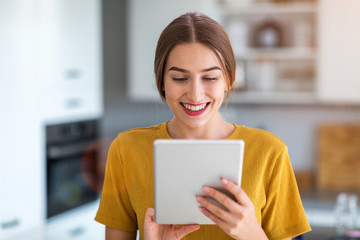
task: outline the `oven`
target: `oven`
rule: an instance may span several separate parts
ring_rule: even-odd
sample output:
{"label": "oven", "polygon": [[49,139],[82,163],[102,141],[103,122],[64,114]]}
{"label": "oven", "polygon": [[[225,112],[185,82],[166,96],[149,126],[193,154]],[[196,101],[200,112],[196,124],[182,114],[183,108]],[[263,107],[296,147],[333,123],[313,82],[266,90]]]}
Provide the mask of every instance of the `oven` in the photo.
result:
{"label": "oven", "polygon": [[84,121],[60,124],[46,126],[46,160],[47,192],[46,197],[47,201],[47,219],[95,200],[98,198],[99,189],[99,185],[97,173],[98,155],[98,150],[94,145],[98,138],[98,120]]}

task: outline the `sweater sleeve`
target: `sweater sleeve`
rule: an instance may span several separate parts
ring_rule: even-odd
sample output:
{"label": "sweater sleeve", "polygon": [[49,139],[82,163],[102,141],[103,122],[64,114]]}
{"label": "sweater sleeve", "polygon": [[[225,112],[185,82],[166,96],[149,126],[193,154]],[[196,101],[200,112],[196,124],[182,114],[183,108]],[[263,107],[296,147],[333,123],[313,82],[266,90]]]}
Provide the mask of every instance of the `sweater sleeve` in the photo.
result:
{"label": "sweater sleeve", "polygon": [[119,147],[119,143],[116,138],[111,145],[109,151],[106,165],[105,176],[99,207],[95,220],[107,226],[124,231],[130,232],[134,232],[138,229],[137,224],[136,215],[132,207],[127,190],[124,176],[124,172],[126,171]]}

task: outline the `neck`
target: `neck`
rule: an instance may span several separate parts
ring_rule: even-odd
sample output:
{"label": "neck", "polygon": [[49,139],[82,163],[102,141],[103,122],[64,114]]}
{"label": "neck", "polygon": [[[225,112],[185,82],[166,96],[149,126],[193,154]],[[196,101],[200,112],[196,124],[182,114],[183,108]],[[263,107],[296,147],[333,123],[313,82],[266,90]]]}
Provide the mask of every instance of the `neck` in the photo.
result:
{"label": "neck", "polygon": [[219,116],[218,118],[202,126],[191,127],[180,122],[175,118],[169,121],[167,125],[167,129],[170,136],[175,139],[226,139],[231,135],[235,128],[233,124],[229,123],[224,120]]}

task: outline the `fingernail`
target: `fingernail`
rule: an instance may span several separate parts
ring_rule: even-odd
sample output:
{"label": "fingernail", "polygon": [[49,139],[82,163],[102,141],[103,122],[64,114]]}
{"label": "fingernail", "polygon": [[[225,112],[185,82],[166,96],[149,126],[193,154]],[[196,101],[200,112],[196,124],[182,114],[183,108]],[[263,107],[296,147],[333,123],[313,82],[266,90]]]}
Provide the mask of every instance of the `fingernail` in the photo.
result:
{"label": "fingernail", "polygon": [[196,198],[199,203],[203,203],[204,199],[202,197],[198,197]]}
{"label": "fingernail", "polygon": [[210,189],[207,187],[203,187],[203,192],[208,193],[210,192]]}
{"label": "fingernail", "polygon": [[228,180],[224,178],[221,179],[223,180],[221,180],[223,184],[228,184]]}
{"label": "fingernail", "polygon": [[206,212],[207,211],[203,208],[200,208],[200,210],[204,215]]}

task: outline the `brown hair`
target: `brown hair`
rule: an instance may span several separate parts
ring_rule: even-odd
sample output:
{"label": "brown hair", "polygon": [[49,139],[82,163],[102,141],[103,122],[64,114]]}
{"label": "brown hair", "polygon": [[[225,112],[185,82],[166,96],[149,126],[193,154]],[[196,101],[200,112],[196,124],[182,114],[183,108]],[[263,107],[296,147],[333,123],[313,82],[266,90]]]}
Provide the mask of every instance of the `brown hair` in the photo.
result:
{"label": "brown hair", "polygon": [[154,69],[157,87],[162,99],[165,99],[164,84],[164,80],[163,78],[165,65],[169,54],[176,45],[184,43],[202,43],[214,52],[222,66],[224,76],[229,88],[226,98],[226,101],[229,97],[229,91],[235,79],[235,72],[236,64],[232,48],[227,34],[223,27],[214,20],[203,14],[194,12],[196,13],[186,13],[173,20],[162,32],[158,41],[155,54]]}

